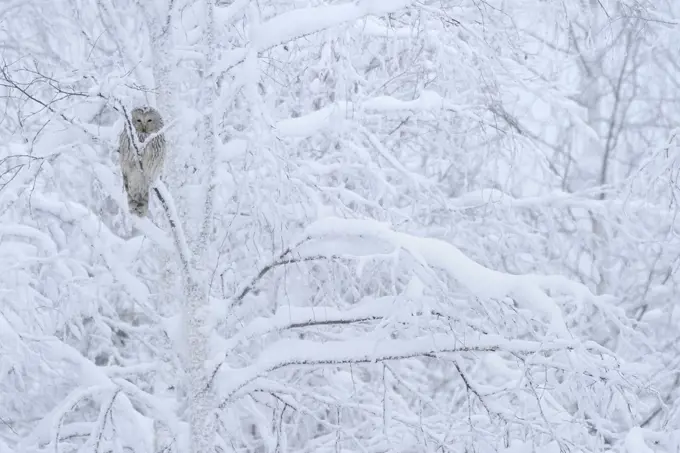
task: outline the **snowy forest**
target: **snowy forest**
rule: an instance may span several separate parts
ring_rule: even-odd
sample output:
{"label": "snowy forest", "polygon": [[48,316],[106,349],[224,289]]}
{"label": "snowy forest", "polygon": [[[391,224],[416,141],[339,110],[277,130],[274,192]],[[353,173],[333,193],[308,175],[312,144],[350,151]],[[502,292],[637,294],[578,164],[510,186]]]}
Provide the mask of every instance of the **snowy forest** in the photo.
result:
{"label": "snowy forest", "polygon": [[[680,453],[680,265],[680,160],[680,2],[673,0],[0,0],[0,453]],[[152,185],[148,216],[130,212],[121,172],[119,139],[132,110],[149,105],[162,114],[167,151],[161,175]]]}

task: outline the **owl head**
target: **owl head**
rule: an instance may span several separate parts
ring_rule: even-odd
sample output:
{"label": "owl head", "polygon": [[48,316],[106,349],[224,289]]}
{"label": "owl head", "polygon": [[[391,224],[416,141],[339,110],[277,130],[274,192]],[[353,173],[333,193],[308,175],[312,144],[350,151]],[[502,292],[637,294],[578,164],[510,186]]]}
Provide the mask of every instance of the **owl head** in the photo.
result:
{"label": "owl head", "polygon": [[163,121],[159,112],[151,107],[146,106],[133,109],[131,115],[132,123],[138,133],[153,133],[159,131],[163,126]]}

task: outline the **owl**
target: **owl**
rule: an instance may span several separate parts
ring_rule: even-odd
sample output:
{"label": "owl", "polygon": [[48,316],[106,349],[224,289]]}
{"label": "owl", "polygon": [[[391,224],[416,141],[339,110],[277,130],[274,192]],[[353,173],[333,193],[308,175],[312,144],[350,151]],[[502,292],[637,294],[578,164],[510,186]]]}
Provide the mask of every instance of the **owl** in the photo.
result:
{"label": "owl", "polygon": [[[139,217],[143,217],[148,214],[149,196],[150,188],[162,171],[166,152],[166,141],[162,134],[157,135],[137,151],[128,134],[128,122],[126,121],[125,126],[119,137],[120,164],[130,212]],[[150,134],[157,132],[163,127],[163,121],[159,112],[149,106],[132,109],[131,122],[136,132],[139,142],[143,143]]]}

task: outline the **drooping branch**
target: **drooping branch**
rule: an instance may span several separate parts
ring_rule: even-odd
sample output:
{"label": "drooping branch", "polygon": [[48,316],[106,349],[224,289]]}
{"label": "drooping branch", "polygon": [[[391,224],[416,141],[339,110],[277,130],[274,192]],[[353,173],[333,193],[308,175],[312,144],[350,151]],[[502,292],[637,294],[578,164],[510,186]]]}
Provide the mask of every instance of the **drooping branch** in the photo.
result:
{"label": "drooping branch", "polygon": [[314,256],[302,258],[297,258],[285,259],[292,251],[308,241],[311,238],[306,238],[296,244],[287,248],[268,264],[266,265],[237,293],[228,304],[228,309],[240,305],[245,296],[254,290],[258,283],[272,270],[280,266],[297,262],[310,261],[328,258],[324,256]]}
{"label": "drooping branch", "polygon": [[46,102],[35,96],[28,91],[29,90],[11,77],[8,71],[8,66],[4,61],[0,68],[0,72],[1,80],[11,89],[15,89],[23,95],[29,100],[40,106],[46,110],[57,116],[65,122],[74,126],[84,133],[92,140],[96,143],[104,143],[101,139],[95,132],[85,125],[59,111],[53,106],[54,102]]}
{"label": "drooping branch", "polygon": [[223,389],[223,400],[219,408],[225,408],[237,392],[254,380],[284,367],[299,366],[336,365],[358,363],[374,363],[391,360],[399,360],[448,353],[481,352],[491,352],[504,351],[524,354],[551,353],[562,351],[572,351],[578,349],[600,353],[602,349],[598,345],[571,340],[558,340],[545,342],[524,340],[507,340],[494,335],[489,335],[482,338],[464,343],[459,338],[444,334],[438,334],[406,340],[354,340],[327,342],[319,342],[308,340],[282,340],[265,349],[254,364],[231,372],[229,385]]}

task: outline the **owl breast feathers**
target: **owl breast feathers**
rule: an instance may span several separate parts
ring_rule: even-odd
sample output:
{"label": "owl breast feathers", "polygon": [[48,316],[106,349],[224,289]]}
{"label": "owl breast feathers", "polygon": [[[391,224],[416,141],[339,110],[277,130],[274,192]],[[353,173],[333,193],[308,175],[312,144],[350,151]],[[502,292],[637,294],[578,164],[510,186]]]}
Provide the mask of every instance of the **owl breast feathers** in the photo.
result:
{"label": "owl breast feathers", "polygon": [[128,122],[125,120],[125,126],[119,137],[120,164],[130,212],[136,216],[143,217],[148,214],[149,192],[152,185],[162,172],[166,151],[166,144],[164,136],[160,134],[153,137],[148,143],[144,143],[148,136],[159,131],[163,126],[163,121],[159,112],[150,107],[143,107],[132,110],[130,119],[141,145],[138,152],[130,138]]}

